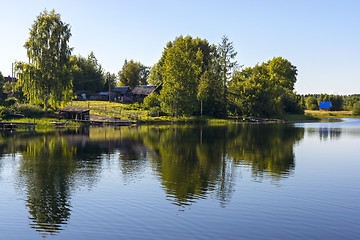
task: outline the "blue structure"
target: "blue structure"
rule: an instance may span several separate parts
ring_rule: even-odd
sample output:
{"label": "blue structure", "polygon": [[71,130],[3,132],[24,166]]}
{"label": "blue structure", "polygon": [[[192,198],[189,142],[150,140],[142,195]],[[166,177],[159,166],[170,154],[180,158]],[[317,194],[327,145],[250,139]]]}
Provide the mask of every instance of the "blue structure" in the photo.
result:
{"label": "blue structure", "polygon": [[319,110],[322,111],[328,111],[330,110],[332,106],[331,101],[323,101],[325,102],[320,102],[319,106]]}

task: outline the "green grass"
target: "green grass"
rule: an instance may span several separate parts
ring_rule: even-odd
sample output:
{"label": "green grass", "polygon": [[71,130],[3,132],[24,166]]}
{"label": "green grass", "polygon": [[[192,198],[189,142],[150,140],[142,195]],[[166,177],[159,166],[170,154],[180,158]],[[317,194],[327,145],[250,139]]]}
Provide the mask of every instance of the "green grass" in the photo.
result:
{"label": "green grass", "polygon": [[105,119],[112,118],[116,117],[117,118],[133,120],[139,119],[143,119],[147,118],[149,111],[140,108],[140,107],[133,104],[132,105],[112,102],[102,101],[74,101],[66,106],[68,107],[75,107],[87,109],[89,108],[90,112],[91,118],[96,119]]}
{"label": "green grass", "polygon": [[[6,120],[2,120],[2,122],[6,122],[25,123],[37,123],[36,128],[49,128],[54,126],[55,125],[51,122],[64,122],[66,123],[65,126],[72,126],[77,127],[75,126],[80,126],[79,123],[78,123],[71,121],[65,120],[61,120],[54,118],[31,118],[33,119],[27,118],[21,118],[19,119],[14,119]],[[26,128],[25,125],[24,128]]]}
{"label": "green grass", "polygon": [[354,116],[351,111],[326,111],[310,110],[306,110],[305,113],[305,115],[317,118],[359,118],[360,116]]}

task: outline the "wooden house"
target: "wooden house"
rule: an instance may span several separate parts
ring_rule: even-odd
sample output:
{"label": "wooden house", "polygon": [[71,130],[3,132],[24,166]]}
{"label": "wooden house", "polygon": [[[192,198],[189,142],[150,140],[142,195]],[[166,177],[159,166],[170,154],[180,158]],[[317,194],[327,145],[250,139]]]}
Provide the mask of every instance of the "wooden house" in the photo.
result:
{"label": "wooden house", "polygon": [[155,92],[159,92],[162,88],[162,84],[158,84],[160,85],[140,85],[135,87],[132,91],[132,95],[134,99],[143,99],[148,96],[152,93]]}
{"label": "wooden house", "polygon": [[89,120],[90,118],[90,109],[86,109],[71,107],[66,107],[62,109],[59,109],[59,117],[62,118],[72,120]]}
{"label": "wooden house", "polygon": [[332,106],[331,101],[323,101],[321,102],[320,102],[319,106],[319,110],[322,111],[328,111],[330,110]]}
{"label": "wooden house", "polygon": [[115,87],[111,92],[115,94],[115,100],[120,100],[124,98],[125,97],[131,96],[131,94],[129,86],[122,86],[120,87]]}

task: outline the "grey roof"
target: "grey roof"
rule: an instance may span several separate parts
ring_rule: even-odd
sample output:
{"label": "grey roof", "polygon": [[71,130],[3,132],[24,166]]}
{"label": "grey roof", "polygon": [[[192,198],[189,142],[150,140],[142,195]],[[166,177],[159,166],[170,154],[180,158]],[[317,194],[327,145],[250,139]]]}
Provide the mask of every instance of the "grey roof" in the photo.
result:
{"label": "grey roof", "polygon": [[74,107],[66,107],[58,110],[60,111],[58,112],[70,112],[81,113],[90,111],[90,109],[86,109]]}
{"label": "grey roof", "polygon": [[129,91],[129,86],[122,86],[120,87],[116,87],[111,91],[113,92],[124,95]]}
{"label": "grey roof", "polygon": [[158,87],[155,85],[138,85],[140,86],[136,86],[132,91],[132,94],[137,95],[149,95]]}

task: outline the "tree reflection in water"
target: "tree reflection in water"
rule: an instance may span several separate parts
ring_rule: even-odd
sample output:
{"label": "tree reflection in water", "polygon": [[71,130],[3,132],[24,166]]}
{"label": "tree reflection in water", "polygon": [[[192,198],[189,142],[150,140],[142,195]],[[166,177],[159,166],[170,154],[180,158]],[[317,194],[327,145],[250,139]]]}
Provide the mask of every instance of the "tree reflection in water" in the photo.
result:
{"label": "tree reflection in water", "polygon": [[294,144],[303,138],[303,129],[280,125],[236,125],[234,126],[210,127],[171,127],[158,129],[152,138],[148,135],[145,144],[160,154],[155,170],[160,173],[162,183],[171,201],[181,206],[190,204],[201,198],[205,198],[209,192],[215,192],[222,206],[230,200],[236,175],[234,166],[246,165],[251,167],[253,176],[256,181],[261,181],[265,176],[277,180],[287,176],[293,171],[295,166],[293,148]]}
{"label": "tree reflection in water", "polygon": [[304,135],[304,129],[283,125],[231,125],[227,126],[204,126],[200,127],[178,126],[154,126],[111,128],[97,128],[70,130],[41,134],[17,134],[9,136],[0,136],[0,141],[5,147],[1,148],[4,153],[21,153],[19,173],[19,179],[26,190],[27,194],[26,204],[29,210],[32,227],[44,234],[55,234],[61,230],[70,218],[71,212],[71,200],[72,191],[80,186],[92,187],[99,180],[103,165],[104,155],[109,156],[116,154],[121,174],[126,181],[139,178],[145,173],[144,169],[151,168],[161,183],[169,201],[181,207],[185,207],[209,196],[215,196],[223,207],[231,200],[236,178],[236,169],[243,166],[249,166],[255,181],[261,181],[265,178],[279,180],[290,175],[295,167],[293,147],[295,143],[301,140]]}
{"label": "tree reflection in water", "polygon": [[[13,137],[12,142],[16,149],[11,149],[21,153],[19,173],[20,182],[25,185],[27,198],[26,203],[30,214],[29,218],[32,222],[30,226],[45,235],[58,233],[69,219],[71,210],[70,197],[71,199],[71,190],[75,188],[77,183],[92,185],[97,177],[97,173],[100,169],[99,162],[96,156],[102,153],[96,145],[90,144],[80,144],[89,137],[78,131],[65,131],[67,132],[41,134]],[[83,153],[90,153],[97,153],[97,155],[91,154],[84,158]]]}

